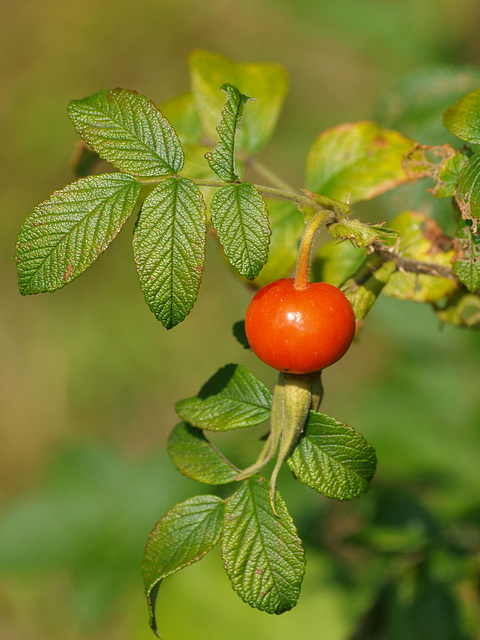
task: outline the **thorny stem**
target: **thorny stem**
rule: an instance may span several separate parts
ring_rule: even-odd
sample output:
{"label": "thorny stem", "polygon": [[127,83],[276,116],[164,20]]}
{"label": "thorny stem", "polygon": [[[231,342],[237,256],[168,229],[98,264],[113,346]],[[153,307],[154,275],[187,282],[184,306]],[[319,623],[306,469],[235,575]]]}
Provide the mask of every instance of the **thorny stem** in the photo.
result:
{"label": "thorny stem", "polygon": [[455,280],[450,266],[425,262],[407,258],[389,248],[378,241],[374,241],[371,246],[375,254],[379,256],[383,262],[394,261],[397,270],[402,270],[419,274],[434,275]]}

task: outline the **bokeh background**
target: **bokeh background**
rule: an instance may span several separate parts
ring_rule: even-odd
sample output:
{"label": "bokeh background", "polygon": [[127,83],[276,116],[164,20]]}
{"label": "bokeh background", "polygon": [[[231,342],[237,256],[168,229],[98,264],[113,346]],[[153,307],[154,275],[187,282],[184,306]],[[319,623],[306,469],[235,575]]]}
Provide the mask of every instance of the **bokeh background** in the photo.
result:
{"label": "bokeh background", "polygon": [[[269,61],[284,64],[290,76],[290,90],[276,135],[260,158],[289,182],[301,186],[305,153],[316,135],[327,126],[375,115],[379,98],[405,74],[435,63],[480,65],[480,4],[475,0],[337,0],[245,0],[105,1],[15,0],[0,7],[1,99],[0,370],[0,635],[4,640],[138,640],[150,638],[139,570],[144,541],[157,518],[175,502],[206,489],[179,476],[165,454],[165,442],[175,421],[174,401],[194,394],[208,377],[227,362],[242,362],[272,386],[274,375],[232,338],[230,327],[243,316],[251,293],[233,277],[211,245],[200,297],[190,318],[170,332],[163,330],[143,302],[130,253],[131,224],[87,274],[56,294],[22,298],[17,290],[13,248],[20,224],[38,202],[73,179],[70,160],[77,136],[66,115],[67,101],[117,86],[135,89],[159,103],[188,90],[187,56],[196,47],[220,53],[238,61]],[[478,541],[480,425],[479,382],[480,339],[477,334],[440,326],[430,309],[386,299],[378,303],[348,356],[325,374],[325,412],[355,426],[376,446],[380,467],[370,495],[353,505],[333,505],[303,488],[286,481],[285,494],[307,544],[308,570],[299,604],[293,611],[276,618],[251,610],[231,591],[217,552],[165,582],[159,596],[160,629],[167,639],[315,638],[321,640],[351,640],[362,616],[374,603],[379,585],[396,575],[400,560],[373,553],[366,554],[341,541],[381,512],[413,536],[428,534],[430,526],[448,534],[466,519],[474,550]],[[447,591],[450,581],[466,602],[466,631],[447,631],[436,639],[479,638],[478,595],[469,582],[455,581],[459,568],[439,555],[437,576]],[[426,625],[444,614],[447,600],[438,597],[427,605]],[[226,444],[232,452],[246,446],[234,433]],[[374,640],[385,637],[371,632],[357,638]],[[470,562],[474,584],[479,562]],[[408,637],[394,630],[388,640]],[[242,455],[255,457],[254,445]]]}

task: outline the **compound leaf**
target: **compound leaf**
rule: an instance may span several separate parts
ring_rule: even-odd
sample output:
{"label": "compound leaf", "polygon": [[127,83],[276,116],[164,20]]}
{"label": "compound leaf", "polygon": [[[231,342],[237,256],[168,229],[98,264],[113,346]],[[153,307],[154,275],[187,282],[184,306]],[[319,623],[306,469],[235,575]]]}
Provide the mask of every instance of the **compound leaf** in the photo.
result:
{"label": "compound leaf", "polygon": [[269,389],[251,373],[241,365],[230,364],[218,370],[201,389],[197,396],[177,402],[175,408],[178,415],[184,420],[197,427],[217,431],[222,431],[246,427],[262,423],[269,418],[272,400],[272,395]]}
{"label": "compound leaf", "polygon": [[179,323],[187,316],[196,300],[201,281],[205,256],[206,234],[206,209],[200,190],[190,179],[169,177],[160,183],[149,195],[143,204],[136,226],[133,242],[134,256],[145,301],[160,322],[168,329]]}
{"label": "compound leaf", "polygon": [[271,614],[280,614],[294,607],[298,598],[305,569],[304,551],[292,519],[281,496],[277,494],[276,506],[279,517],[274,516],[270,502],[268,482],[263,478],[253,477],[241,484],[237,491],[231,495],[226,504],[224,524],[222,535],[222,552],[226,571],[234,589],[245,602],[253,607]]}
{"label": "compound leaf", "polygon": [[342,500],[352,499],[361,495],[368,490],[376,468],[376,458],[374,449],[364,438],[351,427],[323,414],[311,411],[304,434],[286,463],[299,480],[327,497]]}
{"label": "compound leaf", "polygon": [[243,117],[242,130],[238,132],[236,143],[237,149],[253,154],[259,151],[270,138],[275,128],[286,93],[288,81],[285,69],[279,65],[268,63],[235,63],[221,55],[201,50],[197,50],[191,54],[189,61],[192,89],[206,138],[213,142],[217,136],[216,130],[223,107],[223,98],[218,88],[227,83],[234,85],[242,94],[256,97]]}
{"label": "compound leaf", "polygon": [[368,120],[354,123],[347,123],[327,129],[316,138],[307,156],[306,171],[306,186],[314,192],[342,201],[355,202],[371,199],[407,181],[407,176],[402,167],[403,156],[413,147],[414,142],[393,130],[385,129]]}
{"label": "compound leaf", "polygon": [[443,116],[443,124],[449,131],[461,139],[467,142],[476,144],[480,143],[480,88],[463,97],[447,109]]}
{"label": "compound leaf", "polygon": [[222,113],[222,119],[217,128],[219,138],[219,142],[213,151],[205,155],[211,168],[219,177],[228,182],[238,181],[239,179],[235,170],[235,139],[236,133],[240,128],[243,115],[244,105],[250,98],[240,93],[237,88],[229,84],[225,84],[220,88],[225,91],[227,95],[227,101]]}
{"label": "compound leaf", "polygon": [[194,497],[176,505],[168,511],[164,515],[157,523],[151,533],[147,542],[143,558],[142,567],[143,579],[150,617],[150,627],[158,636],[155,612],[155,604],[161,582],[166,577],[199,560],[214,547],[220,537],[224,508],[224,502],[216,496],[208,495]]}
{"label": "compound leaf", "polygon": [[270,236],[270,230],[266,205],[259,193],[253,185],[247,182],[238,184],[228,185],[219,189],[214,195],[210,203],[211,221],[230,264],[242,275],[251,280],[256,277],[267,260]]}
{"label": "compound leaf", "polygon": [[178,470],[188,477],[205,484],[218,485],[232,483],[239,471],[221,455],[219,451],[210,443],[201,430],[185,422],[180,422],[173,430],[170,435],[167,448],[169,456]]}
{"label": "compound leaf", "polygon": [[115,173],[83,178],[52,194],[49,198],[38,205],[22,225],[16,246],[16,258],[20,292],[24,295],[54,291],[64,286],[83,273],[113,241],[134,209],[141,187],[133,177]]}
{"label": "compound leaf", "polygon": [[179,172],[183,168],[184,158],[182,147],[174,130],[150,99],[131,90],[121,89],[114,89],[99,92],[83,99],[71,101],[68,106],[68,114],[80,136],[103,158],[121,170],[140,177],[162,176]]}

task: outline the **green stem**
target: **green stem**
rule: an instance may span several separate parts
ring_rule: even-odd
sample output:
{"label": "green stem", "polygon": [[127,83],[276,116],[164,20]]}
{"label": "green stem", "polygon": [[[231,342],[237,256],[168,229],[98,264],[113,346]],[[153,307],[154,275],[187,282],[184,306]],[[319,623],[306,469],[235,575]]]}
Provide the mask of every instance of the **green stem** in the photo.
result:
{"label": "green stem", "polygon": [[[287,190],[257,184],[253,184],[257,191],[263,196],[267,198],[286,200],[294,203],[300,206],[306,206],[312,209],[331,214],[331,211],[326,211],[323,206],[310,197],[294,193]],[[215,188],[221,188],[235,183],[228,183],[221,180],[213,180],[189,178],[189,180],[199,186]],[[137,181],[144,186],[148,186],[161,183],[165,178],[170,176],[164,177],[155,177],[137,178]]]}

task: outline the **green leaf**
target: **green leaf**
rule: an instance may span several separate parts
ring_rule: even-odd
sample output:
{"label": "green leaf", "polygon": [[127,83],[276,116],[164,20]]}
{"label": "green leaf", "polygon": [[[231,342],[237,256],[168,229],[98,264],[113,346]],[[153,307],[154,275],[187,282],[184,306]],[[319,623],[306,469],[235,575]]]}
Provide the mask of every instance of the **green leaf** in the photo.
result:
{"label": "green leaf", "polygon": [[302,215],[297,206],[291,202],[276,200],[269,200],[267,206],[271,231],[271,235],[267,261],[253,282],[255,286],[259,288],[277,279],[291,275],[297,261],[299,244],[305,225]]}
{"label": "green leaf", "polygon": [[178,470],[185,475],[197,481],[213,485],[227,484],[233,482],[239,471],[230,463],[223,456],[207,439],[201,430],[182,421],[173,430],[170,435],[167,448],[170,458]]}
{"label": "green leaf", "polygon": [[442,165],[438,176],[438,180],[432,193],[436,199],[441,198],[452,197],[455,195],[460,174],[467,161],[467,158],[463,153],[459,152],[452,157],[446,160]]}
{"label": "green leaf", "polygon": [[164,180],[149,194],[142,207],[135,230],[133,242],[134,256],[145,301],[157,318],[168,329],[179,323],[187,316],[196,300],[201,281],[205,256],[206,232],[206,208],[200,190],[192,181],[184,178],[176,179],[172,177]]}
{"label": "green leaf", "polygon": [[382,222],[374,225],[363,223],[357,219],[344,218],[337,222],[329,225],[328,230],[335,239],[348,239],[354,241],[358,247],[365,247],[380,239],[387,240],[394,238],[398,236],[398,232],[392,229],[382,227],[386,223]]}
{"label": "green leaf", "polygon": [[178,415],[187,422],[197,427],[217,431],[222,431],[246,427],[259,424],[269,419],[272,400],[272,394],[258,379],[241,365],[230,364],[218,370],[201,389],[197,396],[176,402],[175,408]]}
{"label": "green leaf", "polygon": [[477,153],[467,160],[460,172],[458,181],[457,190],[455,197],[461,212],[462,216],[465,220],[473,220],[476,228],[476,221],[480,219],[480,153]]}
{"label": "green leaf", "polygon": [[140,190],[138,182],[130,176],[118,174],[105,174],[81,179],[52,194],[49,198],[38,205],[22,225],[16,246],[16,259],[20,291],[22,295],[56,291],[83,273],[113,241],[134,209]]}
{"label": "green leaf", "polygon": [[183,150],[175,132],[169,123],[150,100],[134,91],[123,89],[114,89],[99,92],[87,98],[71,101],[68,106],[68,114],[80,136],[103,158],[121,170],[140,177],[161,176],[176,173],[182,169],[184,161]]}
{"label": "green leaf", "polygon": [[467,288],[472,294],[480,288],[480,236],[478,232],[474,232],[471,224],[461,219],[458,227],[454,241],[455,253],[452,271]]}
{"label": "green leaf", "polygon": [[372,122],[364,121],[355,123],[347,123],[328,129],[320,134],[314,142],[307,156],[306,171],[306,184],[308,188],[317,193],[342,201],[355,202],[371,199],[407,181],[407,176],[402,167],[403,156],[412,149],[414,142],[395,131],[382,128]]}
{"label": "green leaf", "polygon": [[214,547],[220,537],[224,507],[223,501],[216,496],[205,495],[194,497],[178,504],[168,511],[164,515],[157,523],[151,533],[147,542],[142,564],[142,571],[150,618],[150,627],[158,636],[155,612],[155,604],[161,582],[166,577],[199,560]]}
{"label": "green leaf", "polygon": [[294,607],[299,595],[305,569],[304,552],[292,519],[281,496],[277,494],[277,507],[278,517],[274,516],[270,503],[268,482],[264,478],[253,477],[241,484],[239,488],[226,502],[224,526],[222,536],[222,550],[225,568],[234,589],[245,602],[253,607],[271,614],[280,614]]}
{"label": "green leaf", "polygon": [[443,116],[443,124],[449,131],[461,139],[467,142],[476,144],[480,143],[480,88],[463,97],[447,109]]}
{"label": "green leaf", "polygon": [[327,497],[339,500],[348,500],[359,496],[368,491],[376,466],[375,450],[364,438],[351,427],[323,414],[311,411],[304,434],[286,463],[299,480]]}
{"label": "green leaf", "polygon": [[227,83],[235,86],[244,95],[255,96],[256,101],[250,105],[243,119],[241,131],[238,133],[236,145],[238,150],[244,150],[251,154],[258,152],[269,140],[276,125],[286,92],[288,83],[285,69],[279,65],[267,63],[246,63],[237,64],[220,55],[197,49],[189,58],[192,90],[200,116],[205,136],[213,143],[217,137],[216,130],[223,107],[223,99],[217,88]]}
{"label": "green leaf", "polygon": [[230,264],[242,275],[251,280],[256,277],[267,260],[270,232],[267,209],[264,201],[254,186],[246,181],[240,184],[229,185],[221,188],[214,194],[210,204],[211,220]]}
{"label": "green leaf", "polygon": [[217,128],[219,138],[219,142],[213,151],[204,155],[212,169],[219,177],[228,182],[233,182],[239,180],[235,170],[235,141],[236,133],[241,127],[241,123],[243,115],[244,105],[250,98],[240,93],[237,88],[229,84],[225,84],[220,88],[225,91],[227,95],[227,101],[222,113],[222,119]]}
{"label": "green leaf", "polygon": [[454,144],[457,140],[445,131],[442,121],[443,112],[455,101],[480,86],[480,68],[472,66],[445,64],[431,64],[415,69],[399,79],[392,87],[382,95],[378,103],[375,120],[384,126],[398,130],[404,135],[418,141],[422,144],[441,145],[447,142]]}

